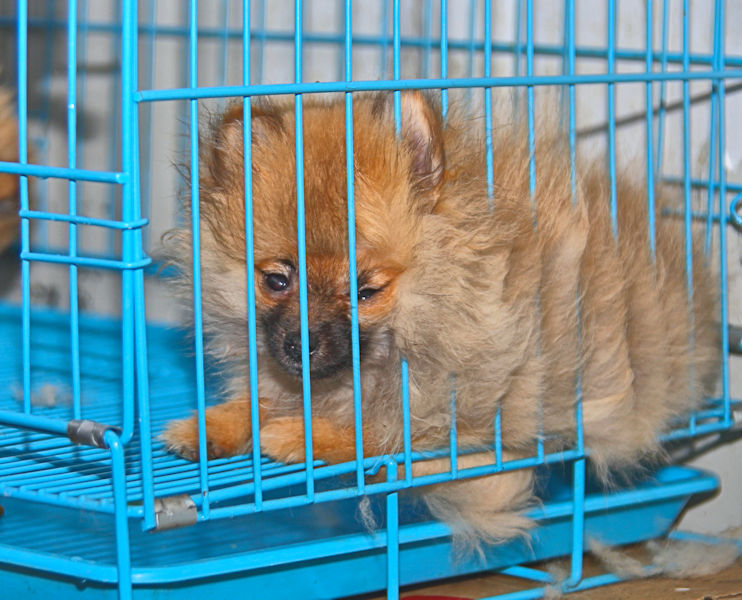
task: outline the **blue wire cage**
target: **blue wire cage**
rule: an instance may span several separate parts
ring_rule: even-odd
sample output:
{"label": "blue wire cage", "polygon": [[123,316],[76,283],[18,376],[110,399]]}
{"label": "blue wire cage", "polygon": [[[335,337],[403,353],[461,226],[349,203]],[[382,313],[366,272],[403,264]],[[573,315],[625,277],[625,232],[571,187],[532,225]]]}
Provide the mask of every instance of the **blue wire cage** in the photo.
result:
{"label": "blue wire cage", "polygon": [[[446,0],[352,2],[335,0],[174,2],[127,0],[0,3],[5,85],[17,94],[19,160],[0,163],[0,172],[20,176],[20,232],[4,301],[0,305],[0,342],[5,360],[0,371],[0,578],[7,597],[140,598],[222,597],[237,593],[253,598],[335,598],[382,591],[397,599],[400,586],[493,569],[524,579],[523,591],[500,597],[537,598],[555,581],[550,574],[526,564],[567,555],[571,565],[564,592],[618,581],[617,575],[582,576],[582,557],[587,537],[621,545],[665,535],[691,495],[716,490],[716,477],[687,467],[669,466],[631,487],[602,490],[587,479],[578,401],[575,445],[552,453],[540,442],[533,457],[507,462],[496,436],[493,465],[457,469],[455,427],[443,456],[450,456],[451,471],[413,477],[410,445],[399,456],[366,457],[334,466],[314,460],[309,442],[304,464],[276,464],[258,454],[191,463],[165,451],[157,437],[167,422],[218,400],[203,349],[198,251],[193,255],[195,323],[190,333],[173,325],[167,270],[156,259],[157,238],[178,219],[174,198],[185,193],[198,208],[198,175],[188,188],[170,160],[180,154],[197,175],[203,106],[217,112],[228,98],[241,98],[247,127],[253,98],[292,94],[300,130],[303,98],[319,93],[343,95],[347,107],[346,142],[352,166],[352,105],[355,91],[388,90],[430,89],[440,91],[444,113],[454,96],[475,106],[492,125],[494,99],[499,93],[522,105],[533,141],[537,90],[556,89],[571,149],[596,138],[614,182],[622,132],[644,141],[645,177],[677,187],[686,201],[678,218],[705,228],[707,255],[719,271],[722,374],[719,395],[666,436],[678,440],[730,429],[735,403],[730,391],[730,353],[741,350],[738,332],[728,324],[727,236],[740,222],[738,206],[742,182],[727,181],[727,111],[738,99],[742,54],[731,53],[724,34],[731,2],[647,1],[644,15],[621,9],[618,2]],[[413,487],[520,469],[539,469],[543,505],[530,513],[539,521],[530,538],[486,549],[481,556],[452,560],[450,530],[419,509],[406,492]],[[306,279],[301,253],[304,228],[302,146],[297,142],[297,208],[300,282]],[[256,374],[254,296],[248,268],[251,373]],[[360,497],[367,497],[378,525],[373,532],[361,525],[356,513]],[[409,422],[408,365],[402,361],[400,401]],[[704,43],[691,47],[691,18],[708,25]],[[590,92],[596,118],[580,121],[580,94]],[[353,177],[348,178],[349,245],[353,249]],[[621,40],[621,22],[634,21],[637,39]],[[581,39],[589,12],[602,28]],[[705,162],[699,168],[692,151],[705,141]],[[366,477],[393,463],[403,467],[386,470],[387,480]],[[305,419],[310,405],[309,376],[304,376]],[[351,287],[355,284],[355,259],[350,250]],[[532,160],[529,177],[533,189],[538,168]],[[620,100],[639,99],[627,113]],[[206,456],[203,416],[200,455]],[[353,330],[358,331],[357,307],[352,307]],[[360,415],[360,384],[353,400]],[[193,232],[198,233],[198,212],[193,210]]]}

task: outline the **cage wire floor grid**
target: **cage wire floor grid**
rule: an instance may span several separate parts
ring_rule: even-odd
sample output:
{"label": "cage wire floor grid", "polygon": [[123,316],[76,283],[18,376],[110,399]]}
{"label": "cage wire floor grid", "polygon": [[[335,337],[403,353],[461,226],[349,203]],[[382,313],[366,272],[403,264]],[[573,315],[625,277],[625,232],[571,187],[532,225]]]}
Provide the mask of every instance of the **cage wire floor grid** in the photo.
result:
{"label": "cage wire floor grid", "polygon": [[[132,578],[136,598],[185,598],[208,589],[208,597],[250,589],[250,598],[335,598],[384,589],[386,567],[384,495],[370,497],[378,528],[370,532],[359,523],[357,498],[206,521],[186,528],[150,533],[141,530],[141,464],[136,437],[126,452],[127,487]],[[0,427],[0,577],[5,597],[116,598],[117,567],[110,455],[107,450],[75,446],[65,438]],[[573,505],[569,464],[540,471],[538,481],[543,505],[530,512],[539,522],[530,541],[518,540],[488,549],[482,557],[454,560],[448,527],[430,520],[410,491],[400,494],[400,585],[411,584],[490,569],[499,569],[569,554]],[[693,494],[713,491],[719,485],[715,477],[697,470],[677,466],[664,468],[633,487],[604,491],[589,485],[585,505],[585,535],[608,544],[628,544],[665,534]],[[120,325],[115,320],[83,319],[80,326],[83,417],[117,425],[121,418]],[[148,331],[152,423],[155,436],[168,420],[188,414],[193,404],[192,368],[185,335],[180,331],[151,325]],[[65,421],[71,418],[70,393],[60,382],[69,379],[68,317],[48,312],[32,315],[33,412]],[[22,405],[21,319],[18,308],[0,308],[0,409],[19,410]],[[155,495],[200,494],[198,466],[173,456],[154,443]],[[252,480],[252,460],[238,457],[210,462],[210,490],[224,490],[227,506],[251,501],[235,492]],[[268,497],[301,495],[302,466],[265,462],[262,469]],[[320,482],[325,487],[351,485],[337,478]],[[53,511],[39,511],[39,502],[56,505]],[[31,570],[44,564],[45,572]]]}

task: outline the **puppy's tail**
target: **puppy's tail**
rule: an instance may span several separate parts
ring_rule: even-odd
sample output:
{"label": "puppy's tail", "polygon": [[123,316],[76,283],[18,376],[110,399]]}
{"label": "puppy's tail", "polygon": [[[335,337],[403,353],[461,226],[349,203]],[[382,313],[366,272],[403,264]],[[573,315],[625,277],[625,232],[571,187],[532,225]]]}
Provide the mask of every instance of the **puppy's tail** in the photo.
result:
{"label": "puppy's tail", "polygon": [[[501,543],[517,537],[525,537],[533,522],[522,513],[534,502],[532,469],[522,469],[469,479],[464,479],[424,488],[422,498],[433,516],[449,525],[453,534],[455,548],[462,553],[482,553],[483,545]],[[490,452],[458,457],[458,468],[462,469],[494,463],[494,458]],[[412,471],[416,475],[426,473],[443,472],[449,469],[449,462],[446,458],[416,464]]]}

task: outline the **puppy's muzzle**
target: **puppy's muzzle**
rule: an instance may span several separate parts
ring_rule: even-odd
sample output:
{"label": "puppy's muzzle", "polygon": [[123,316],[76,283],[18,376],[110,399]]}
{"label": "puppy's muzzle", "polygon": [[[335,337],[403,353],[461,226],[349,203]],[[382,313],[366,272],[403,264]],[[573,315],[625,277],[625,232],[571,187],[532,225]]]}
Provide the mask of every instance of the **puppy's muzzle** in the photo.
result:
{"label": "puppy's muzzle", "polygon": [[[351,360],[350,328],[346,320],[338,320],[312,324],[309,331],[308,346],[309,371],[312,378],[322,378],[329,377],[351,366]],[[302,353],[301,332],[294,326],[285,326],[277,325],[270,336],[269,348],[272,356],[285,371],[294,376],[300,377],[302,373]]]}
{"label": "puppy's muzzle", "polygon": [[[286,334],[284,340],[283,349],[286,356],[292,361],[301,365],[302,348],[301,343],[301,337],[300,332],[291,332]],[[317,336],[311,332],[309,333],[308,348],[311,362],[311,356],[316,354],[318,346]]]}

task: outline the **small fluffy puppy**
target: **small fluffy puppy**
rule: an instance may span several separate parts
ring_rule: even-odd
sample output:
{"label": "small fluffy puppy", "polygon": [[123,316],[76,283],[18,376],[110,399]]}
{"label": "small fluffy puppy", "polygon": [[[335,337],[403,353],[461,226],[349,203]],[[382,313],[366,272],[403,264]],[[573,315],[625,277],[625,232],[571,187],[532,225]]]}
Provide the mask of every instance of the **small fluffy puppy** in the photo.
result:
{"label": "small fluffy puppy", "polygon": [[[0,173],[0,253],[15,240],[18,234],[18,177],[7,173]],[[0,88],[0,161],[18,161],[18,128],[10,95]]]}
{"label": "small fluffy puppy", "polygon": [[[657,436],[675,418],[698,406],[715,379],[717,360],[714,283],[701,255],[694,256],[692,305],[686,288],[684,242],[676,220],[657,219],[655,259],[649,247],[645,188],[622,177],[618,183],[618,236],[613,237],[609,205],[609,181],[600,168],[581,170],[574,202],[566,140],[543,127],[536,147],[536,195],[530,197],[527,135],[522,126],[495,128],[493,144],[494,194],[488,198],[482,125],[457,115],[454,106],[445,122],[435,101],[417,91],[401,95],[401,132],[396,135],[392,94],[359,95],[353,99],[354,167],[364,456],[400,452],[403,447],[400,358],[409,361],[412,446],[416,451],[447,447],[451,425],[451,388],[456,389],[456,424],[459,447],[480,450],[459,457],[459,468],[493,462],[494,421],[500,408],[504,459],[533,455],[537,438],[556,450],[574,440],[576,381],[581,379],[585,441],[598,472],[627,468],[658,450]],[[254,268],[258,335],[261,451],[278,461],[296,462],[304,459],[295,168],[295,119],[292,102],[261,102],[252,110],[252,147],[255,265],[246,265],[245,250],[242,105],[227,110],[203,138],[199,176],[204,325],[211,354],[221,360],[229,381],[226,402],[206,410],[206,429],[209,457],[231,456],[251,450],[251,422],[248,374],[246,268]],[[330,462],[355,460],[352,389],[346,197],[345,103],[307,98],[303,107],[304,171],[309,338],[314,456]],[[471,480],[457,481],[422,490],[433,513],[476,539],[501,540],[518,533],[528,523],[517,513],[532,500],[532,470],[522,470]],[[197,421],[194,417],[170,423],[163,436],[167,447],[186,458],[197,459]],[[185,290],[190,286],[191,232],[183,228],[170,235],[171,252],[182,271]],[[416,463],[415,474],[448,469],[448,459]]]}

